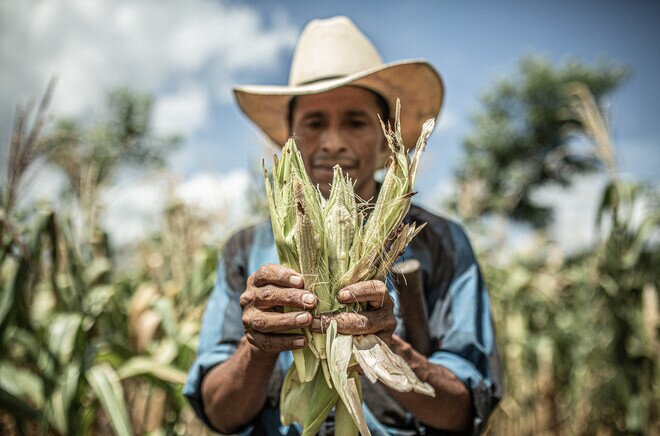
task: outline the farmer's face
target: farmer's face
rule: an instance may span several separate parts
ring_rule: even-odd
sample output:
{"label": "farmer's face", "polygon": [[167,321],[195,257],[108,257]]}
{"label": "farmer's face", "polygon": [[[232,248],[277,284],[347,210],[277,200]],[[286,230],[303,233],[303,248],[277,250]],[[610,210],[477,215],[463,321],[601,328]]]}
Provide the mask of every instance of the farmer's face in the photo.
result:
{"label": "farmer's face", "polygon": [[328,197],[333,176],[333,165],[339,164],[355,183],[355,193],[366,201],[375,195],[374,173],[377,168],[378,158],[387,146],[377,115],[380,110],[374,95],[368,90],[357,87],[348,86],[318,94],[298,96],[293,112],[291,129],[301,153],[308,173],[313,183],[318,184],[323,194]]}

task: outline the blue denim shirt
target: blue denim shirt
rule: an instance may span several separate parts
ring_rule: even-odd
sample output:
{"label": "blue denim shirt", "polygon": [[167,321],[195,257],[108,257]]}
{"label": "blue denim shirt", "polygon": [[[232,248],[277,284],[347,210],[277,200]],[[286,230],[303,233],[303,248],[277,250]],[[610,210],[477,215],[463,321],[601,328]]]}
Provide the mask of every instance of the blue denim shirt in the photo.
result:
{"label": "blue denim shirt", "polygon": [[[416,206],[412,206],[406,218],[407,222],[428,223],[409,245],[399,260],[413,258],[421,262],[424,293],[428,314],[428,328],[434,348],[428,359],[433,363],[447,368],[470,389],[473,406],[473,426],[470,432],[476,434],[483,430],[488,416],[501,398],[503,391],[501,369],[495,341],[488,293],[466,234],[460,226],[451,221],[432,214]],[[226,244],[218,268],[216,284],[208,301],[203,319],[197,358],[192,365],[183,392],[199,417],[210,427],[210,422],[203,412],[200,388],[202,378],[210,369],[231,357],[244,333],[239,299],[248,276],[265,264],[278,262],[270,222],[265,223],[237,232]],[[379,408],[377,414],[366,404],[370,401],[365,390],[364,409],[367,423],[372,433],[385,435],[440,434],[439,430],[426,427],[416,421],[412,415],[395,405],[387,411],[387,397],[375,398],[370,404]],[[282,380],[293,360],[291,352],[282,352],[279,357],[271,381],[271,394],[260,414],[239,433],[250,434],[258,427],[260,434],[279,435],[296,435],[302,432],[300,426],[282,426],[279,419],[278,394]],[[406,338],[396,290],[388,284],[391,295],[395,302],[395,314],[398,324],[396,333]]]}

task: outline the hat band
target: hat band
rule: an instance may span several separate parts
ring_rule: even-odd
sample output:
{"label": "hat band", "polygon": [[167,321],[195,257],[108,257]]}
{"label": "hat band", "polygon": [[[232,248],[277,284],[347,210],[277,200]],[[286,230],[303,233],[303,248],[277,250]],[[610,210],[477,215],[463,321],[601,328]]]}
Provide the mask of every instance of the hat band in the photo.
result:
{"label": "hat band", "polygon": [[291,84],[291,86],[301,86],[308,85],[321,82],[326,81],[347,77],[347,75],[336,75],[332,76],[327,76],[320,78],[294,84]]}

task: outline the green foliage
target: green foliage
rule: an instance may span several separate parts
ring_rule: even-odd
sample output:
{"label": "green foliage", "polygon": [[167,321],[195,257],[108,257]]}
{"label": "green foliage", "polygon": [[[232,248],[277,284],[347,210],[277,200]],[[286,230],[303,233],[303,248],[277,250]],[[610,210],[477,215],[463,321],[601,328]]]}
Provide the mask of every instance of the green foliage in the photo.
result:
{"label": "green foliage", "polygon": [[[19,197],[20,182],[29,166],[45,155],[69,174],[71,200],[77,200],[94,209],[97,196],[119,170],[130,164],[149,165],[164,162],[166,145],[150,136],[148,125],[151,99],[120,90],[110,95],[107,118],[87,131],[74,122],[62,121],[45,141],[39,140],[44,109],[31,129],[27,128],[28,113],[19,113],[21,130],[11,145],[12,161],[22,165],[10,169],[0,214],[0,434],[130,434],[157,431],[170,434],[205,433],[181,393],[181,387],[196,352],[203,303],[213,287],[218,256],[216,247],[202,246],[191,232],[199,227],[180,206],[165,211],[166,237],[146,239],[136,251],[137,265],[130,271],[119,267],[106,233],[96,226],[87,236],[79,238],[68,212],[56,213],[49,206],[16,211],[10,199]],[[186,244],[171,235],[186,237]]]}
{"label": "green foliage", "polygon": [[547,241],[543,241],[528,254],[499,267],[490,261],[492,253],[482,253],[481,258],[490,287],[500,346],[507,374],[507,392],[502,409],[492,424],[495,433],[508,434],[513,427],[528,433],[548,430],[571,434],[593,434],[606,427],[617,434],[642,434],[657,425],[659,419],[657,318],[651,314],[657,307],[660,272],[657,267],[660,256],[660,246],[651,242],[649,228],[660,231],[659,210],[652,211],[638,224],[628,214],[643,192],[640,185],[614,181],[605,191],[602,202],[603,222],[607,222],[605,237],[595,248],[578,256],[567,258]]}
{"label": "green foliage", "polygon": [[167,155],[180,142],[178,137],[161,138],[153,134],[150,124],[152,101],[150,96],[136,93],[125,88],[119,88],[108,93],[105,111],[91,127],[85,129],[77,120],[69,119],[57,120],[53,129],[44,139],[50,162],[63,170],[69,181],[71,189],[80,198],[87,188],[105,186],[112,181],[118,170],[125,166],[135,166],[146,170],[163,166]]}
{"label": "green foliage", "polygon": [[[77,254],[83,250],[65,236],[70,233],[70,224],[48,210],[42,210],[33,226],[22,226],[20,233],[25,245],[10,244],[3,253],[0,306],[0,413],[9,414],[20,429],[32,426],[62,434],[96,434],[100,424],[99,411],[103,411],[117,434],[130,434],[144,427],[132,406],[144,395],[144,386],[159,390],[164,400],[152,406],[161,411],[158,426],[164,429],[189,428],[191,413],[179,390],[195,353],[202,308],[214,281],[217,250],[202,246],[188,265],[191,274],[183,283],[175,283],[166,274],[162,283],[146,277],[121,277],[109,258],[98,256],[88,263]],[[85,415],[95,411],[89,420]]]}
{"label": "green foliage", "polygon": [[82,213],[83,227],[83,237],[92,238],[98,224],[99,212],[99,194],[114,182],[121,169],[132,167],[145,171],[164,167],[167,155],[179,144],[179,137],[159,137],[152,132],[150,123],[152,106],[151,96],[137,93],[125,88],[112,90],[108,95],[104,112],[88,127],[73,119],[60,119],[56,121],[54,127],[41,141],[44,156],[49,163],[62,171],[67,178],[69,189],[63,192],[75,200]]}
{"label": "green foliage", "polygon": [[567,86],[575,82],[583,83],[589,88],[597,100],[611,93],[627,75],[627,69],[605,63],[589,66],[575,60],[557,67],[542,58],[526,57],[520,63],[517,73],[497,82],[494,87],[481,98],[482,109],[473,117],[474,131],[464,142],[465,158],[456,172],[460,195],[452,204],[464,218],[469,219],[485,214],[496,213],[543,229],[552,219],[551,209],[535,202],[531,195],[535,189],[549,183],[556,183],[567,187],[573,175],[601,169],[599,160],[590,153],[582,153],[570,146],[571,134],[584,131],[582,124],[569,110],[569,97],[566,92]]}
{"label": "green foliage", "polygon": [[[491,294],[494,318],[505,371],[506,395],[490,426],[494,434],[640,434],[657,432],[660,427],[658,304],[660,284],[660,245],[657,237],[660,231],[660,210],[651,187],[618,179],[611,136],[596,101],[611,92],[626,75],[625,69],[604,64],[590,68],[576,61],[557,67],[535,57],[522,60],[518,76],[498,83],[482,100],[484,110],[475,117],[475,131],[465,142],[466,160],[457,173],[458,193],[453,205],[469,222],[475,231],[488,234],[479,256]],[[539,241],[526,252],[503,260],[501,242],[494,241],[485,216],[495,215],[544,229],[551,219],[550,209],[534,203],[531,193],[548,182],[569,186],[575,173],[606,170],[611,179],[603,195],[594,229],[599,238],[594,245],[577,254],[566,255],[543,231],[535,233]],[[579,135],[589,141],[587,150],[579,153],[570,142]]]}

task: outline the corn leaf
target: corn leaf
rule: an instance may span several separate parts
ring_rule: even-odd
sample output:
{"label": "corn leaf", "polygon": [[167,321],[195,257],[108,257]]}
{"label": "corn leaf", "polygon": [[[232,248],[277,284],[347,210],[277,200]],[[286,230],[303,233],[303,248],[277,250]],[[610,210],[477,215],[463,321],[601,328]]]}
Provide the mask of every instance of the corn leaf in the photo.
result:
{"label": "corn leaf", "polygon": [[2,294],[0,297],[0,332],[4,331],[5,321],[7,320],[12,308],[14,305],[14,289],[15,291],[14,281],[7,279],[2,290]]}
{"label": "corn leaf", "polygon": [[161,325],[166,334],[171,338],[176,338],[178,333],[174,304],[172,300],[168,298],[163,297],[156,300],[152,307],[160,314],[162,320]]}
{"label": "corn leaf", "polygon": [[353,338],[350,336],[337,334],[337,323],[333,320],[330,324],[327,333],[327,343],[326,348],[328,359],[327,359],[332,382],[349,414],[357,427],[363,435],[370,435],[370,431],[367,427],[359,393],[354,379],[349,379],[347,370],[351,359]]}
{"label": "corn leaf", "polygon": [[36,420],[39,416],[39,411],[27,401],[23,398],[15,396],[14,394],[6,390],[0,384],[0,409],[10,411],[17,418],[27,420]]}
{"label": "corn leaf", "polygon": [[84,297],[82,303],[83,311],[93,317],[97,317],[106,308],[109,301],[114,295],[116,291],[115,287],[111,285],[99,285],[92,288]]}
{"label": "corn leaf", "polygon": [[132,435],[132,430],[128,412],[125,401],[123,389],[116,373],[110,365],[106,364],[99,364],[89,369],[86,374],[86,378],[96,395],[104,409],[110,418],[113,427],[119,436]]}
{"label": "corn leaf", "polygon": [[84,279],[87,284],[91,286],[99,284],[111,271],[112,265],[108,259],[104,257],[100,257],[93,260],[91,264],[85,268],[84,273]]}
{"label": "corn leaf", "polygon": [[317,371],[316,376],[308,383],[301,382],[296,369],[292,366],[287,373],[281,392],[281,420],[284,425],[290,425],[294,422],[301,422],[304,427],[304,435],[315,435],[339,399],[337,391],[329,388],[321,375],[321,371]]}
{"label": "corn leaf", "polygon": [[0,390],[13,397],[21,399],[30,410],[34,406],[39,409],[44,403],[43,390],[43,382],[37,375],[25,369],[18,368],[10,363],[3,360],[0,364]]}
{"label": "corn leaf", "polygon": [[145,357],[133,357],[125,362],[117,371],[118,378],[122,380],[141,375],[149,375],[165,382],[173,383],[184,384],[186,380],[186,373],[170,365],[159,363],[153,359]]}
{"label": "corn leaf", "polygon": [[392,352],[388,346],[379,338],[375,335],[353,336],[353,355],[368,378],[373,383],[379,380],[388,386],[400,392],[415,392],[431,396],[436,396],[432,386],[420,380],[401,357]]}
{"label": "corn leaf", "polygon": [[71,406],[76,394],[79,385],[80,375],[80,368],[78,364],[73,364],[66,367],[61,377],[59,378],[56,390],[51,395],[49,407],[49,414],[54,427],[62,434],[69,434],[69,415]]}
{"label": "corn leaf", "polygon": [[79,332],[82,321],[82,316],[77,313],[62,313],[56,315],[50,325],[48,332],[48,347],[52,354],[58,359],[59,363],[63,365],[70,361],[75,346],[75,342]]}

